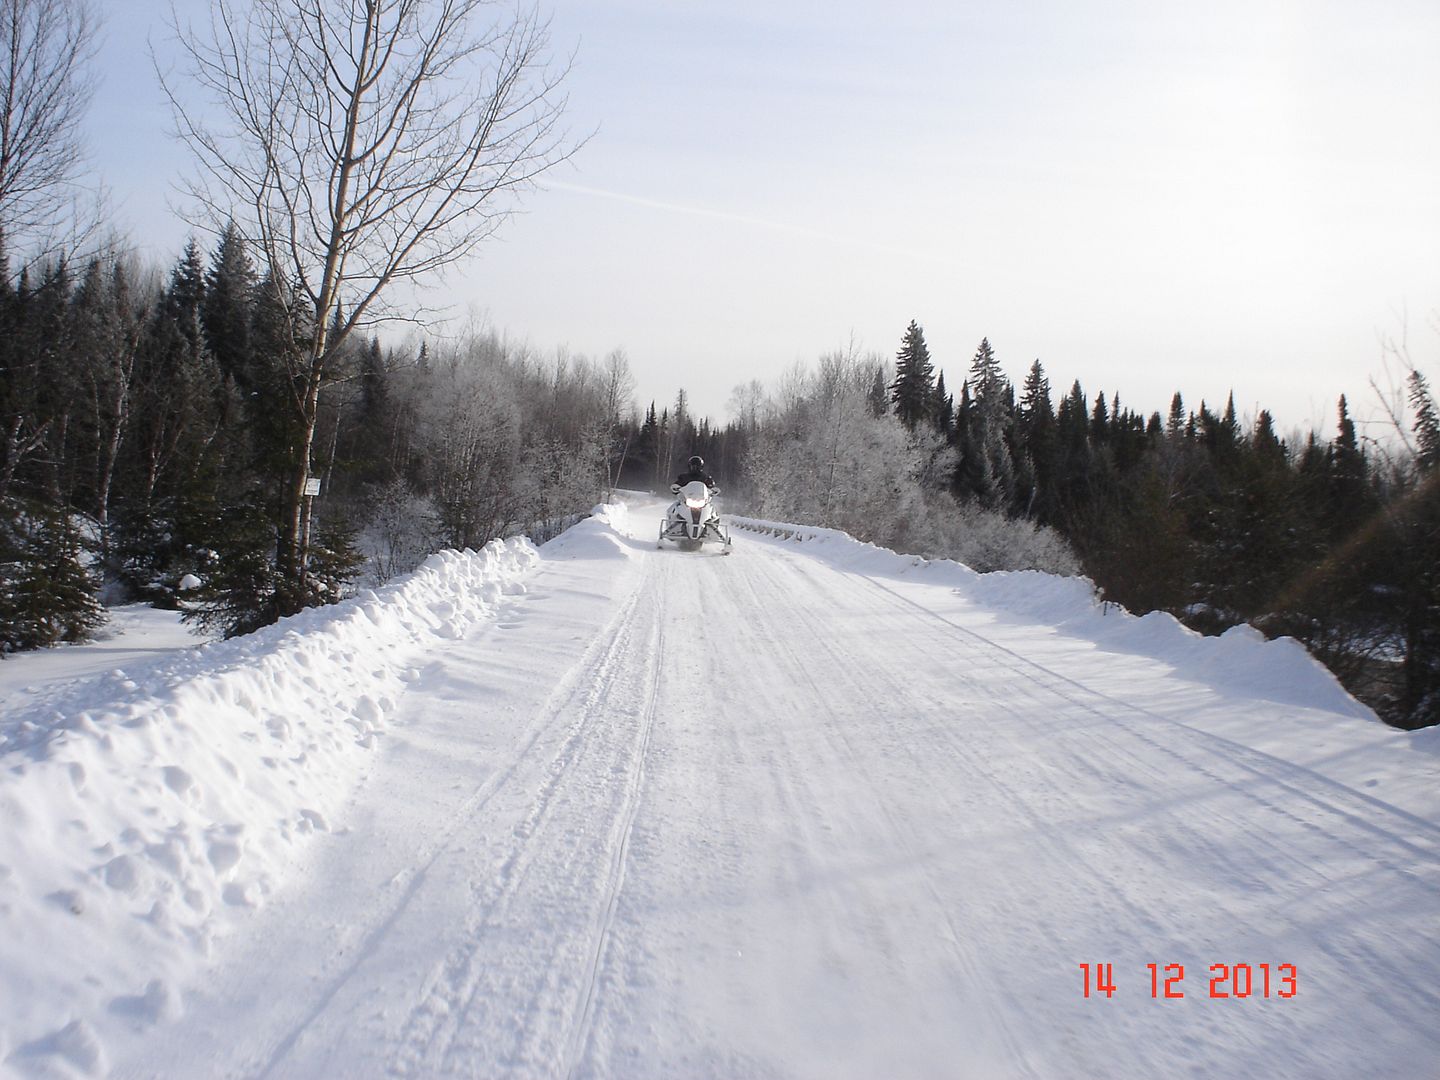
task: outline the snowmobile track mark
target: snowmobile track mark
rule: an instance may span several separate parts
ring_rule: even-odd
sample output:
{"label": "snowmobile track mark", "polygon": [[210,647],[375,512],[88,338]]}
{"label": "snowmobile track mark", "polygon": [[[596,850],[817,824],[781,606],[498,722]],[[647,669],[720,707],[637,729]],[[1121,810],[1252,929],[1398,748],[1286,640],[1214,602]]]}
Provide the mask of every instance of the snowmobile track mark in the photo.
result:
{"label": "snowmobile track mark", "polygon": [[[1117,722],[1112,713],[1095,706],[1094,701],[1178,729],[1192,737],[1192,741],[1213,743],[1218,748],[1211,753],[1232,757],[1236,765],[1285,789],[1289,793],[1430,861],[1440,863],[1440,827],[1301,765],[1288,762],[1178,720],[1103,693],[1019,653],[916,602],[871,576],[835,567],[836,572],[867,585],[901,605],[925,616],[986,649],[1011,671],[1029,677],[1040,673],[1051,692],[1110,722]],[[1343,809],[1281,779],[1281,773],[1304,779],[1373,814],[1377,811],[1417,829],[1436,844],[1432,849],[1378,825],[1358,810]],[[789,551],[774,541],[768,546],[796,569],[812,558],[807,553]],[[1126,730],[1156,747],[1165,747],[1144,734],[1126,725]],[[1061,691],[1056,684],[1063,684],[1079,695]],[[1248,758],[1251,764],[1242,763],[1239,758]]]}
{"label": "snowmobile track mark", "polygon": [[[937,909],[947,933],[943,934],[948,954],[973,985],[991,984],[992,991],[981,999],[993,1029],[1013,1062],[1022,1070],[1017,1076],[1040,1077],[1010,1026],[992,980],[986,980],[976,957],[960,946],[964,938],[952,915],[953,898],[947,900],[935,882],[922,851],[913,843],[914,829],[904,827],[870,776],[864,780],[872,802],[887,824],[895,846],[916,870],[927,894]],[[809,632],[805,637],[820,644],[834,664],[834,670],[851,686],[859,701],[862,687],[854,676],[854,657],[841,652],[811,614],[798,606],[786,609],[787,620],[801,619]],[[768,648],[789,658],[789,667],[803,679],[815,701],[825,701],[827,693],[805,660],[797,653],[790,635],[769,630],[764,634]],[[843,725],[830,721],[822,730],[833,746],[837,737],[850,758],[859,761],[862,757]],[[752,582],[743,578],[758,612],[769,612],[770,606]],[[912,761],[919,761],[914,749],[906,743],[905,748]],[[893,692],[905,689],[896,682],[889,689]],[[881,678],[893,683],[887,672],[881,672]],[[796,770],[796,775],[803,778],[804,770]]]}
{"label": "snowmobile track mark", "polygon": [[[624,671],[628,658],[638,652],[636,628],[642,604],[653,601],[653,587],[643,576],[615,619],[595,640],[606,642],[597,661],[594,646],[566,678],[571,692],[546,699],[552,718],[541,726],[550,731],[558,718],[571,717],[527,808],[507,833],[493,873],[475,885],[475,899],[458,945],[435,971],[411,1011],[397,1042],[403,1060],[391,1061],[394,1071],[430,1075],[465,1069],[457,1056],[482,1045],[515,1068],[551,1063],[544,1070],[552,1072],[583,1007],[556,1007],[560,1001],[593,996],[594,988],[575,988],[565,974],[582,966],[575,954],[600,957],[603,945],[562,935],[552,946],[516,933],[523,915],[512,910],[523,892],[538,890],[545,904],[567,903],[588,911],[605,892],[590,877],[599,872],[589,848],[575,842],[576,829],[593,836],[603,828],[593,823],[624,820],[625,828],[605,831],[611,840],[597,844],[600,857],[627,838],[639,792],[632,782],[616,797],[607,779],[648,743],[648,727],[643,718],[637,739],[610,729],[611,701],[629,687]],[[614,909],[614,896],[607,898],[599,916],[576,914],[556,925],[605,929]],[[507,950],[542,950],[545,954],[529,956],[530,963],[506,965]],[[609,796],[602,808],[584,803]],[[623,876],[609,881],[617,895]],[[524,972],[534,973],[539,982],[524,982]],[[508,1001],[516,1009],[491,1011]],[[653,721],[653,699],[646,708]]]}
{"label": "snowmobile track mark", "polygon": [[652,739],[664,653],[664,625],[657,621],[651,655],[653,667],[644,713],[639,750],[634,773],[627,787],[627,799],[620,826],[620,840],[615,849],[609,871],[601,920],[585,981],[586,989],[577,1024],[573,1027],[566,1055],[564,1072],[567,1077],[574,1076],[591,1037],[600,972],[609,944],[630,849],[631,838],[644,784],[646,762]]}

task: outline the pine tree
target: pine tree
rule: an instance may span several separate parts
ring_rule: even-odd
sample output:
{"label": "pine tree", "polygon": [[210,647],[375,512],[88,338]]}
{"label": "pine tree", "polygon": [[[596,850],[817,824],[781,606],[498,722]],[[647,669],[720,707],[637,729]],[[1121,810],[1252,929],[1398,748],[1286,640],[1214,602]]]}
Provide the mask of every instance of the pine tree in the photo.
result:
{"label": "pine tree", "polygon": [[222,234],[205,275],[200,307],[201,320],[206,342],[224,378],[237,385],[247,394],[255,389],[258,381],[254,369],[251,323],[257,283],[256,273],[243,240],[232,221]]}
{"label": "pine tree", "polygon": [[1098,394],[1091,414],[1090,429],[1091,444],[1097,447],[1106,445],[1110,442],[1111,434],[1110,414],[1107,405],[1106,396],[1103,391]]}
{"label": "pine tree", "polygon": [[976,498],[984,507],[1008,512],[1015,509],[1016,481],[1015,465],[1011,451],[1013,415],[1013,390],[1002,372],[987,338],[982,339],[972,363],[968,384],[971,389],[966,427],[966,439],[961,448],[961,464],[957,472],[961,494]]}
{"label": "pine tree", "polygon": [[1332,537],[1342,539],[1359,527],[1371,515],[1373,504],[1367,484],[1368,466],[1363,452],[1359,447],[1355,427],[1349,415],[1346,397],[1342,394],[1338,401],[1337,435],[1331,444],[1328,462],[1329,479],[1326,516]]}
{"label": "pine tree", "polygon": [[[345,456],[358,464],[359,476],[365,484],[382,485],[393,479],[392,460],[390,453],[394,423],[394,407],[391,398],[390,374],[379,338],[373,337],[361,350],[359,365],[359,391],[358,414]],[[342,420],[337,416],[335,422],[335,433],[338,438]]]}
{"label": "pine tree", "polygon": [[1031,477],[1032,491],[1029,500],[1030,508],[1044,521],[1053,510],[1053,483],[1055,472],[1056,440],[1056,417],[1051,398],[1051,387],[1040,361],[1036,359],[1027,373],[1017,410],[1017,435]]}
{"label": "pine tree", "polygon": [[905,331],[897,358],[896,375],[890,386],[891,399],[897,416],[910,428],[931,419],[934,400],[934,371],[921,327],[913,319]]}
{"label": "pine tree", "polygon": [[1425,377],[1418,369],[1413,369],[1407,378],[1408,398],[1416,417],[1413,429],[1417,440],[1416,464],[1422,474],[1427,474],[1440,466],[1440,418],[1437,414],[1436,405]]}
{"label": "pine tree", "polygon": [[877,418],[886,415],[889,409],[889,399],[884,377],[884,365],[876,363],[873,380],[867,396],[867,401],[871,415]]}
{"label": "pine tree", "polygon": [[954,403],[953,396],[949,395],[945,387],[943,370],[937,377],[934,393],[934,400],[931,408],[935,428],[950,444],[954,439]]}
{"label": "pine tree", "polygon": [[1166,434],[1173,441],[1178,440],[1184,436],[1186,425],[1186,414],[1182,394],[1177,390],[1172,398],[1166,425]]}
{"label": "pine tree", "polygon": [[1285,449],[1275,433],[1273,418],[1268,410],[1262,409],[1259,414],[1252,442],[1256,454],[1264,461],[1272,464],[1283,461],[1287,455]]}
{"label": "pine tree", "polygon": [[86,640],[105,622],[106,614],[98,601],[97,582],[84,567],[82,539],[68,513],[36,500],[20,505],[0,505],[0,654]]}
{"label": "pine tree", "polygon": [[636,467],[646,479],[645,483],[649,482],[649,477],[653,477],[659,440],[659,422],[653,398],[649,405],[644,419],[637,434],[632,455]]}
{"label": "pine tree", "polygon": [[972,361],[969,379],[972,390],[972,398],[981,409],[985,411],[988,402],[997,401],[1003,396],[1005,387],[1008,383],[996,359],[988,338],[983,338]]}

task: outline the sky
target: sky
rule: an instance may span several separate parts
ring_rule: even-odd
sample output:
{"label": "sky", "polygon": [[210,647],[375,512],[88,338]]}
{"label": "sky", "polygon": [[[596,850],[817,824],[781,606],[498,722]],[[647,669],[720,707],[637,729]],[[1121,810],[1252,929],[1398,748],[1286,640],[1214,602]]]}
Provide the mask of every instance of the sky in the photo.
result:
{"label": "sky", "polygon": [[[1440,379],[1440,7],[1431,0],[1274,0],[1039,2],[548,0],[555,63],[569,61],[567,124],[580,145],[476,258],[429,285],[427,298],[451,312],[450,330],[478,321],[544,354],[561,347],[597,358],[623,347],[637,379],[637,400],[668,402],[683,385],[696,412],[723,420],[731,388],[755,378],[772,383],[797,363],[852,346],[893,357],[909,320],[921,323],[934,360],[957,390],[983,336],[1016,382],[1038,357],[1059,394],[1075,380],[1144,411],[1167,408],[1172,392],[1220,405],[1231,391],[1242,415],[1269,407],[1282,429],[1333,425],[1334,401],[1344,391],[1364,416],[1377,404],[1368,382],[1385,379],[1384,341],[1405,339],[1413,362]],[[189,234],[174,181],[194,167],[175,140],[146,49],[173,64],[166,0],[107,0],[92,126],[93,163],[116,205],[116,219],[144,255],[168,264]],[[205,17],[208,2],[175,0],[182,17]]]}

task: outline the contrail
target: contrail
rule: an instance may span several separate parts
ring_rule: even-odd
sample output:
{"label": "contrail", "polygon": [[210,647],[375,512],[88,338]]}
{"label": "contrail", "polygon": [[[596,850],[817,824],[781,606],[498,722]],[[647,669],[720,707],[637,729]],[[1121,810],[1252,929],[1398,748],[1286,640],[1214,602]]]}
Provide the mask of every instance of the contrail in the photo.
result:
{"label": "contrail", "polygon": [[945,265],[958,265],[951,259],[928,252],[872,242],[855,237],[826,232],[738,213],[682,204],[612,191],[546,178],[540,182],[540,186],[557,190],[605,198],[645,207],[735,223],[786,233],[835,244],[860,247],[912,259],[919,259]]}

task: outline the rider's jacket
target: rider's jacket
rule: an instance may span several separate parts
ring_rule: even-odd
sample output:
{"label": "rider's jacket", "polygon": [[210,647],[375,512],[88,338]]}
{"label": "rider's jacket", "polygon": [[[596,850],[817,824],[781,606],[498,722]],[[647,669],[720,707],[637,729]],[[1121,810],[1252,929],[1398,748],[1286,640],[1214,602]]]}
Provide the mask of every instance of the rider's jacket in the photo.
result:
{"label": "rider's jacket", "polygon": [[703,472],[691,470],[688,470],[678,476],[676,483],[682,487],[687,484],[698,480],[704,482],[708,488],[713,488],[716,486],[712,478],[709,474]]}

